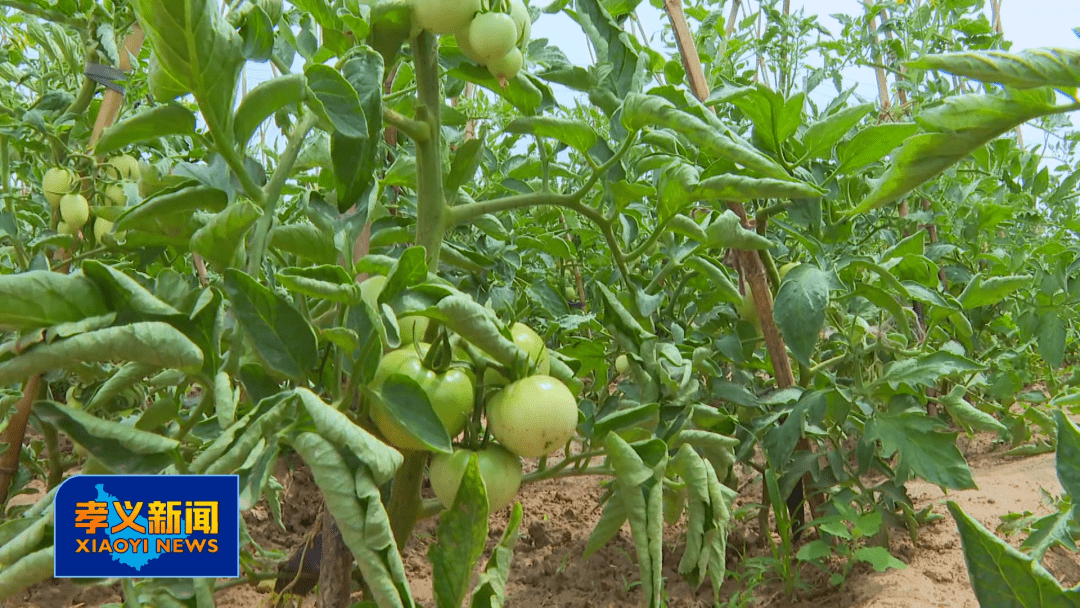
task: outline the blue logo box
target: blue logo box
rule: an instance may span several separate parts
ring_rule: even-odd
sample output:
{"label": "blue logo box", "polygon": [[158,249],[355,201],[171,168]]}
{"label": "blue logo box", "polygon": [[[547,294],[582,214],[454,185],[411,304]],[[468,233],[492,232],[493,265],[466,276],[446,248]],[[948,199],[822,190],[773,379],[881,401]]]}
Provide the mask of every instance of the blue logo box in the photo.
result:
{"label": "blue logo box", "polygon": [[65,480],[57,491],[54,501],[54,577],[59,578],[235,578],[239,576],[239,478],[235,475],[79,475]]}

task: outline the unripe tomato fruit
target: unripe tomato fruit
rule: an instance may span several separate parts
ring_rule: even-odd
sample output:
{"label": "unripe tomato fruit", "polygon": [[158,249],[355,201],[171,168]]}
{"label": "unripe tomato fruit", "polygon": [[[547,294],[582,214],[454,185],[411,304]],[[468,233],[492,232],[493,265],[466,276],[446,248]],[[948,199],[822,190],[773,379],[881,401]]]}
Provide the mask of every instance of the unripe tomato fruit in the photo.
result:
{"label": "unripe tomato fruit", "polygon": [[469,42],[469,28],[467,27],[456,32],[454,36],[459,48],[464,56],[475,63],[480,66],[486,66],[487,61],[478,54]]}
{"label": "unripe tomato fruit", "polygon": [[[423,338],[429,326],[429,320],[425,317],[413,316],[399,319],[400,338],[403,345],[411,344],[415,341]],[[361,298],[377,311],[379,310],[377,300],[387,281],[387,277],[382,275],[374,275],[360,283]]]}
{"label": "unripe tomato fruit", "polygon": [[740,304],[736,307],[740,318],[754,326],[755,329],[759,334],[761,330],[760,318],[758,314],[751,287],[747,283],[746,291]]}
{"label": "unripe tomato fruit", "polygon": [[94,235],[99,241],[103,235],[111,232],[114,225],[114,222],[104,219],[106,218],[99,217],[95,219],[94,230]]}
{"label": "unripe tomato fruit", "polygon": [[477,15],[472,21],[468,28],[469,43],[473,50],[487,63],[493,62],[507,55],[516,45],[518,38],[517,26],[509,14],[489,12]]}
{"label": "unripe tomato fruit", "polygon": [[57,229],[58,234],[72,235],[76,235],[78,233],[78,229],[71,226],[62,220],[58,222]]}
{"label": "unripe tomato fruit", "polygon": [[[490,444],[484,449],[476,452],[478,469],[486,490],[489,507],[489,515],[509,505],[518,492],[522,476],[522,469],[520,459],[500,445]],[[453,504],[472,451],[458,448],[453,454],[437,454],[432,458],[430,466],[430,481],[437,498],[446,508],[450,508]]]}
{"label": "unripe tomato fruit", "polygon": [[509,53],[503,57],[487,64],[488,71],[503,84],[507,81],[515,78],[523,66],[524,60],[521,51],[517,48],[512,48]]}
{"label": "unripe tomato fruit", "polygon": [[127,196],[122,186],[118,184],[110,184],[105,189],[104,193],[107,200],[112,206],[125,206],[127,203]]}
{"label": "unripe tomato fruit", "polygon": [[57,207],[64,196],[70,192],[74,181],[74,175],[68,170],[63,168],[55,167],[46,171],[43,177],[42,186],[45,198],[53,208]]}
{"label": "unripe tomato fruit", "polygon": [[615,365],[616,370],[619,375],[622,375],[628,372],[629,367],[629,363],[627,355],[621,354],[616,358]]}
{"label": "unripe tomato fruit", "polygon": [[528,43],[531,32],[531,16],[523,0],[510,0],[510,7],[509,14],[515,23],[518,33],[517,45],[523,46]]}
{"label": "unripe tomato fruit", "polygon": [[[425,392],[433,409],[451,438],[459,434],[463,429],[473,409],[474,394],[472,381],[462,370],[452,368],[441,374],[425,368],[421,357],[430,346],[421,342],[419,354],[412,346],[392,351],[384,355],[380,361],[371,384],[377,391],[392,374],[402,374],[415,380]],[[389,442],[396,447],[413,450],[425,450],[425,446],[414,437],[377,403],[372,403],[371,419]]]}
{"label": "unripe tomato fruit", "polygon": [[790,262],[785,264],[779,268],[778,272],[780,280],[783,280],[790,270],[800,265],[800,262]]}
{"label": "unripe tomato fruit", "polygon": [[65,222],[76,230],[81,229],[87,222],[89,218],[89,206],[87,200],[80,194],[68,194],[61,198],[59,207],[61,216]]}
{"label": "unripe tomato fruit", "polygon": [[414,0],[413,5],[414,24],[435,34],[449,34],[464,29],[481,9],[481,0]]}
{"label": "unripe tomato fruit", "polygon": [[113,169],[109,172],[114,179],[122,179],[134,181],[138,180],[140,176],[140,171],[138,162],[134,157],[124,154],[109,158],[108,163]]}
{"label": "unripe tomato fruit", "polygon": [[574,435],[578,418],[577,400],[567,387],[557,379],[546,375],[534,375],[514,382],[495,394],[487,404],[488,427],[492,434],[503,446],[522,457],[539,457],[549,454],[566,444]]}
{"label": "unripe tomato fruit", "polygon": [[[544,375],[550,373],[550,358],[543,340],[533,329],[523,323],[517,322],[510,329],[513,342],[527,354],[530,362],[536,364],[535,372]],[[483,376],[485,384],[491,386],[501,386],[510,383],[508,378],[493,368],[488,368]]]}
{"label": "unripe tomato fruit", "polygon": [[564,289],[564,296],[568,301],[577,300],[578,296],[577,290],[571,286],[566,286]]}

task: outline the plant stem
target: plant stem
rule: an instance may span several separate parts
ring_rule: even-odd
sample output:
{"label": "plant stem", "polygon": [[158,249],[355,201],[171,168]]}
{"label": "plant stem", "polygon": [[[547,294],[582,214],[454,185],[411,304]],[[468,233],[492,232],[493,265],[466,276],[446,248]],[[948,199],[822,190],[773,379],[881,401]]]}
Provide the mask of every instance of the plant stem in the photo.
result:
{"label": "plant stem", "polygon": [[427,125],[430,136],[424,140],[415,140],[417,175],[417,213],[416,244],[425,247],[429,271],[437,271],[443,235],[447,226],[447,214],[442,181],[442,141],[440,127],[440,110],[443,103],[439,75],[437,39],[431,33],[424,31],[411,40],[417,86],[416,120]]}
{"label": "plant stem", "polygon": [[416,142],[425,142],[429,140],[431,136],[431,129],[429,123],[407,118],[399,113],[387,108],[383,108],[382,114],[383,120],[411,138]]}

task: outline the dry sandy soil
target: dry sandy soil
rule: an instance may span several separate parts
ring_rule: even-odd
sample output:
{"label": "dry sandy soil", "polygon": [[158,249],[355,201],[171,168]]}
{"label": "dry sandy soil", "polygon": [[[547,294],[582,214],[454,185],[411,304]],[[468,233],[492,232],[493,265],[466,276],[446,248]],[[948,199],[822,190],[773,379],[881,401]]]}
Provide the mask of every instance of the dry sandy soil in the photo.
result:
{"label": "dry sandy soil", "polygon": [[[514,556],[508,590],[508,605],[515,608],[565,607],[570,608],[600,608],[632,606],[640,604],[639,576],[628,526],[608,545],[587,559],[581,558],[586,541],[601,512],[597,502],[601,492],[596,478],[567,478],[530,485],[519,496],[525,510],[521,533]],[[938,487],[914,481],[908,491],[918,507],[929,505],[945,518],[922,528],[914,546],[901,530],[893,534],[893,552],[908,567],[879,574],[867,567],[857,566],[842,588],[830,588],[816,568],[804,567],[804,578],[817,588],[790,598],[775,582],[763,581],[748,595],[740,593],[740,584],[731,576],[721,589],[721,606],[731,599],[747,601],[729,604],[764,607],[911,608],[976,608],[978,604],[970,588],[959,537],[944,504],[946,497]],[[1028,511],[1040,516],[1050,512],[1040,497],[1040,487],[1057,496],[1061,490],[1055,474],[1053,453],[1022,459],[1003,459],[1004,446],[995,445],[990,437],[970,441],[960,438],[979,489],[950,493],[948,497],[992,531],[1002,522],[1003,515]],[[276,525],[259,506],[245,516],[253,537],[265,547],[288,548],[297,542],[315,519],[319,497],[309,473],[303,467],[290,472],[283,464],[278,475],[288,492],[283,511],[284,530]],[[79,587],[66,580],[44,582],[1,604],[2,608],[82,606],[86,608],[120,600],[117,587]],[[678,524],[665,529],[664,571],[670,607],[711,606],[712,591],[708,584],[696,591],[680,579],[675,568],[682,553]],[[424,606],[432,606],[430,569],[424,555],[435,534],[435,520],[421,522],[403,557],[415,598]],[[216,604],[222,608],[271,607],[273,594],[246,584],[219,592]],[[1043,562],[1065,586],[1080,584],[1080,556],[1056,549],[1048,553]],[[494,544],[504,529],[509,508],[492,517],[489,546]],[[744,556],[729,551],[729,567],[740,571],[740,560],[763,551],[751,545]],[[753,538],[752,520],[737,529],[733,538]],[[313,594],[302,605],[315,606]],[[1015,545],[1023,539],[1017,536],[1007,539]]]}

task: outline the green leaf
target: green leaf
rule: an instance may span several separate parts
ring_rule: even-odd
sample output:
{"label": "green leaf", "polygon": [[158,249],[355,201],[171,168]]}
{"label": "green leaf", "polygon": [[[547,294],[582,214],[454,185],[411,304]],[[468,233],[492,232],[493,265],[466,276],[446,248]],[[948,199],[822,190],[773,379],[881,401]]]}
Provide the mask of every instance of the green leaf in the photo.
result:
{"label": "green leaf", "polygon": [[173,81],[192,92],[198,102],[199,108],[216,137],[224,138],[218,145],[231,145],[231,115],[236,87],[244,61],[241,36],[223,19],[216,0],[180,0],[164,3],[157,0],[135,0],[133,8],[147,35],[149,46],[153,48],[161,69]]}
{"label": "green leaf", "polygon": [[104,297],[94,282],[81,274],[69,275],[42,270],[34,270],[16,274],[0,274],[0,321],[0,331],[19,331],[42,328],[104,315],[109,312]]}
{"label": "green leaf", "polygon": [[789,272],[777,293],[773,312],[774,318],[783,333],[784,340],[797,360],[805,366],[811,366],[811,358],[824,323],[825,313],[829,303],[829,286],[828,277],[818,267],[808,264],[802,264]]}
{"label": "green leaf", "polygon": [[712,248],[729,248],[745,250],[763,250],[772,248],[774,244],[771,240],[743,227],[739,218],[734,212],[729,209],[723,212],[704,229],[708,237],[707,247]]}
{"label": "green leaf", "polygon": [[802,140],[806,147],[811,158],[827,159],[831,158],[833,148],[840,139],[852,129],[867,115],[874,109],[874,104],[862,104],[844,109],[811,124],[802,135]]}
{"label": "green leaf", "polygon": [[382,114],[382,101],[384,74],[383,57],[368,46],[360,46],[355,49],[342,65],[342,74],[356,92],[359,105],[366,119],[367,132],[355,138],[341,132],[335,132],[331,138],[331,156],[334,167],[334,179],[338,210],[343,213],[356,204],[357,224],[363,226],[370,214],[375,198],[364,199],[376,185],[376,170],[380,157],[383,127]]}
{"label": "green leaf", "polygon": [[390,418],[399,425],[416,440],[426,445],[433,451],[448,453],[452,452],[451,440],[444,425],[436,414],[427,395],[414,378],[395,372],[385,380],[377,391],[367,388],[362,389],[365,393],[379,401]]}
{"label": "green leaf", "polygon": [[588,154],[590,149],[597,143],[598,137],[594,129],[589,125],[581,121],[548,116],[519,117],[505,127],[505,132],[519,134],[530,134],[535,136],[554,139],[584,154]]}
{"label": "green leaf", "polygon": [[878,161],[898,146],[906,139],[917,131],[918,127],[913,123],[884,123],[861,130],[851,139],[840,144],[837,148],[837,154],[840,164],[837,170],[837,174],[845,174],[861,168]]}
{"label": "green leaf", "polygon": [[720,132],[694,115],[680,110],[664,97],[634,93],[627,96],[622,105],[622,123],[629,131],[637,131],[646,127],[668,128],[684,136],[704,153],[716,158],[723,158],[757,172],[764,176],[780,180],[792,180],[787,172],[772,159],[753,148],[736,141],[726,133]]}
{"label": "green leaf", "polygon": [[760,178],[731,174],[724,174],[703,180],[698,184],[695,193],[700,200],[749,201],[756,199],[777,199],[817,197],[823,195],[823,191],[807,183],[767,178]]}
{"label": "green leaf", "polygon": [[53,574],[54,556],[54,547],[49,546],[24,557],[0,571],[0,599],[7,599],[23,591],[28,587],[51,578]]}
{"label": "green leaf", "polygon": [[1057,431],[1058,444],[1056,458],[1056,468],[1058,479],[1066,493],[1072,497],[1080,497],[1080,429],[1060,410],[1056,410],[1055,414],[1057,425]]}
{"label": "green leaf", "polygon": [[307,101],[318,112],[324,115],[338,132],[347,137],[354,138],[365,138],[369,134],[364,112],[360,105],[358,93],[340,72],[329,66],[321,64],[311,64],[305,70],[308,88],[312,95]]}
{"label": "green leaf", "polygon": [[929,417],[917,408],[904,409],[896,407],[887,412],[876,412],[873,418],[866,422],[864,436],[867,441],[881,441],[883,458],[889,458],[898,453],[899,461],[896,467],[897,482],[909,479],[912,473],[943,488],[956,489],[971,489],[976,487],[966,462],[955,444],[956,433],[941,432],[942,423]]}
{"label": "green leaf", "polygon": [[947,396],[942,397],[938,400],[945,408],[957,424],[965,428],[977,431],[1006,433],[1007,427],[990,414],[978,409],[964,398],[966,391],[965,386],[957,385],[952,388]]}
{"label": "green leaf", "polygon": [[888,364],[877,383],[888,384],[894,391],[902,385],[914,388],[934,386],[941,379],[952,375],[986,370],[984,366],[970,359],[944,351],[923,355],[915,359],[904,359]]}
{"label": "green leaf", "polygon": [[114,231],[137,230],[189,239],[194,230],[190,225],[191,216],[197,211],[206,211],[216,213],[224,210],[228,202],[228,196],[223,190],[186,182],[175,189],[168,189],[145,200],[137,206],[128,208],[115,222]]}
{"label": "green leaf", "polygon": [[381,486],[390,480],[404,460],[400,452],[382,442],[339,410],[327,404],[308,388],[300,388],[295,391],[301,403],[311,417],[320,435],[337,446],[343,447],[360,459],[371,472],[374,483]]}
{"label": "green leaf", "polygon": [[884,572],[890,569],[906,569],[906,564],[890,554],[887,548],[883,547],[861,547],[854,552],[852,556],[854,560],[868,563],[878,572]]}
{"label": "green leaf", "polygon": [[712,262],[700,256],[692,256],[684,261],[685,266],[702,274],[708,279],[711,287],[721,300],[734,304],[742,301],[742,296],[725,272]]}
{"label": "green leaf", "polygon": [[1067,330],[1064,318],[1058,314],[1051,312],[1041,315],[1037,330],[1037,344],[1039,353],[1051,368],[1060,368],[1064,361],[1065,347],[1067,335]]}
{"label": "green leaf", "polygon": [[311,326],[299,311],[285,298],[257,282],[254,278],[236,269],[228,269],[225,273],[224,287],[233,305],[238,323],[247,333],[259,355],[273,371],[296,381],[302,381],[314,367],[318,356],[316,336]]}
{"label": "green leaf", "polygon": [[182,313],[167,303],[160,300],[150,291],[128,275],[112,267],[95,260],[86,260],[83,264],[83,272],[90,278],[94,280],[106,295],[113,308],[119,311],[132,311],[140,315],[153,316],[180,316]]}
{"label": "green leaf", "polygon": [[1027,275],[999,276],[983,278],[982,273],[977,273],[968,283],[963,292],[959,295],[958,299],[964,309],[968,309],[995,304],[1029,285],[1033,278]]}
{"label": "green leaf", "polygon": [[601,516],[590,535],[583,553],[583,558],[587,559],[617,535],[627,520],[627,507],[625,502],[619,494],[620,490],[616,486],[604,506]]}
{"label": "green leaf", "polygon": [[733,518],[733,507],[737,493],[719,482],[716,472],[711,463],[699,455],[688,445],[683,445],[673,458],[671,468],[685,483],[687,491],[686,514],[686,547],[679,564],[679,571],[695,588],[699,588],[707,579],[712,582],[714,604],[719,603],[719,594],[726,571],[726,549],[728,534]]}
{"label": "green leaf", "polygon": [[94,154],[105,155],[132,144],[155,140],[162,137],[171,135],[192,136],[195,132],[196,122],[195,115],[184,106],[174,103],[167,103],[144,111],[111,126],[103,131],[101,137],[94,146]]}
{"label": "green leaf", "polygon": [[232,474],[246,462],[255,448],[268,437],[274,437],[280,432],[282,427],[296,419],[295,394],[283,392],[274,394],[259,401],[255,409],[249,411],[239,420],[227,428],[196,457],[188,469],[193,473],[202,474]]}
{"label": "green leaf", "polygon": [[305,76],[299,72],[276,77],[258,84],[245,95],[236,111],[234,118],[234,132],[237,143],[246,145],[261,123],[280,109],[292,104],[298,104],[305,99],[307,84]]}
{"label": "green leaf", "polygon": [[476,65],[461,55],[454,54],[441,57],[441,62],[445,67],[448,74],[456,78],[485,87],[504,99],[523,114],[534,115],[556,105],[554,94],[547,85],[523,70],[514,78],[507,81],[507,86],[503,87],[487,68]]}
{"label": "green leaf", "polygon": [[796,558],[802,561],[815,561],[825,559],[833,555],[834,551],[833,547],[822,539],[816,539],[802,546],[796,554]]}
{"label": "green leaf", "polygon": [[[610,433],[604,441],[605,451],[616,474],[616,483],[625,506],[633,537],[641,576],[642,590],[648,606],[652,608],[661,606],[661,594],[663,587],[661,578],[663,526],[662,482],[668,459],[664,443],[657,439],[634,445],[629,444],[616,434]],[[649,462],[643,459],[642,451]]]}
{"label": "green leaf", "polygon": [[701,172],[699,168],[689,163],[681,162],[673,162],[665,166],[660,172],[657,189],[657,209],[658,221],[663,222],[683,211],[699,197],[706,196],[695,192],[695,188],[698,184],[698,178]]}
{"label": "green leaf", "polygon": [[445,180],[444,188],[451,196],[456,194],[460,187],[472,181],[483,159],[484,148],[484,138],[482,134],[480,137],[467,140],[459,146],[454,154],[450,170]]}
{"label": "green leaf", "polygon": [[470,585],[474,568],[484,550],[487,538],[488,522],[487,496],[477,462],[477,454],[471,453],[462,478],[453,505],[440,515],[436,543],[429,547],[428,556],[432,564],[433,589],[437,608],[460,608]]}
{"label": "green leaf", "polygon": [[340,265],[321,265],[310,267],[297,267],[285,268],[277,273],[276,277],[281,285],[290,290],[307,296],[324,299],[344,304],[355,305],[361,301],[359,286]]}
{"label": "green leaf", "polygon": [[122,424],[98,418],[81,410],[72,408],[49,401],[39,401],[34,405],[35,414],[47,422],[55,426],[116,474],[156,474],[173,464],[178,456],[178,441]]}
{"label": "green leaf", "polygon": [[118,368],[114,374],[100,386],[85,406],[85,411],[92,411],[111,403],[120,393],[136,383],[142,380],[151,373],[157,370],[157,366],[141,362],[128,362]]}
{"label": "green leaf", "polygon": [[1020,552],[1000,539],[967,514],[953,501],[948,501],[947,506],[957,523],[963,546],[971,584],[980,605],[998,608],[1067,608],[1080,604],[1080,589],[1063,590],[1058,581],[1036,561]]}
{"label": "green leaf", "polygon": [[273,29],[274,25],[271,21],[270,16],[260,7],[255,5],[245,14],[243,22],[239,29],[239,33],[242,39],[242,55],[249,60],[259,62],[265,62],[271,59],[273,55],[274,35]]}
{"label": "green leaf", "polygon": [[247,200],[241,200],[230,205],[223,211],[217,214],[193,234],[191,240],[191,250],[199,254],[212,263],[223,269],[238,264],[237,251],[243,251],[246,234],[263,212],[258,206]]}
{"label": "green leaf", "polygon": [[47,344],[39,344],[12,358],[0,363],[0,385],[22,380],[29,376],[57,369],[64,369],[80,364],[115,361],[133,361],[155,365],[161,368],[173,368],[196,373],[203,365],[203,352],[183,334],[170,325],[160,322],[141,322],[87,332]]}
{"label": "green leaf", "polygon": [[997,83],[1022,89],[1049,86],[1060,88],[1074,88],[1080,86],[1080,75],[1076,67],[1080,62],[1080,51],[1073,49],[1040,48],[1024,50],[1016,53],[1008,53],[1000,51],[981,51],[927,55],[906,63],[909,67],[945,71],[956,75],[981,81]]}
{"label": "green leaf", "polygon": [[598,60],[606,66],[610,66],[610,71],[603,72],[600,85],[610,94],[619,99],[625,98],[628,94],[640,92],[646,77],[647,56],[639,51],[636,42],[615,20],[609,12],[607,4],[598,0],[576,0],[574,4],[576,11],[571,14],[579,23],[595,49]]}
{"label": "green leaf", "polygon": [[224,371],[220,371],[214,376],[213,397],[216,415],[221,429],[226,429],[235,422],[236,408],[240,392],[234,390],[229,374]]}
{"label": "green leaf", "polygon": [[303,222],[276,226],[270,233],[270,247],[313,261],[319,264],[335,264],[338,260],[338,253],[334,243],[333,235],[324,232],[311,223]]}
{"label": "green leaf", "polygon": [[404,571],[404,567],[391,530],[388,517],[380,499],[379,490],[365,465],[357,462],[352,468],[340,451],[325,439],[314,433],[301,432],[290,443],[311,469],[317,485],[325,499],[327,507],[342,535],[343,540],[354,556],[367,586],[378,606],[385,608],[411,608],[415,605]]}
{"label": "green leaf", "polygon": [[514,503],[505,531],[499,543],[495,546],[483,572],[479,576],[470,604],[470,608],[500,608],[505,604],[506,584],[508,579],[513,551],[518,538],[518,532],[522,517],[522,511],[521,502]]}
{"label": "green leaf", "polygon": [[1055,546],[1061,546],[1074,552],[1078,549],[1073,535],[1080,533],[1080,527],[1073,517],[1072,509],[1062,512],[1060,511],[1044,517],[1040,518],[1031,525],[1031,531],[1020,547],[1029,551],[1032,558],[1036,560],[1041,560],[1047,551]]}

